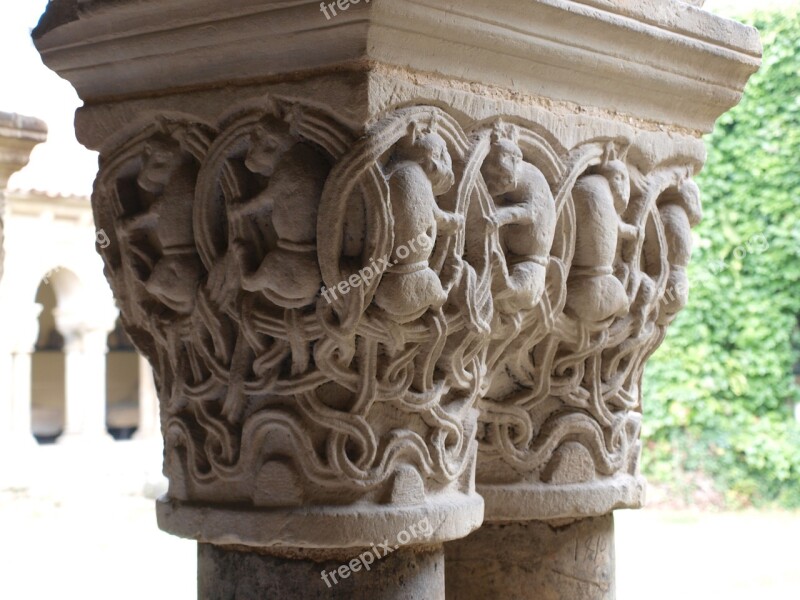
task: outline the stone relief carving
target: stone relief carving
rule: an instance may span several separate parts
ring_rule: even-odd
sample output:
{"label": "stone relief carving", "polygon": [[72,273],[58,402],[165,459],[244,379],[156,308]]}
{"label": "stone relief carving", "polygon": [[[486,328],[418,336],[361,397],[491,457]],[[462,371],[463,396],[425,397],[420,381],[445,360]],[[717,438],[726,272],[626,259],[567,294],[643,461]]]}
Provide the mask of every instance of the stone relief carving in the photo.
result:
{"label": "stone relief carving", "polygon": [[[566,191],[566,202],[557,203],[559,221],[567,226],[557,231],[553,252],[561,248],[558,237],[575,251],[558,256],[568,268],[564,306],[551,313],[547,330],[526,340],[514,362],[500,363],[511,376],[482,399],[478,482],[490,515],[547,518],[566,516],[553,511],[565,510],[573,516],[601,514],[621,505],[641,502],[641,497],[620,488],[637,486],[641,408],[641,380],[645,362],[662,341],[667,323],[685,303],[685,270],[691,246],[690,227],[700,220],[698,187],[690,180],[691,166],[667,164],[643,174],[623,161],[628,142],[620,140],[585,144],[564,155],[562,175],[552,183],[556,199]],[[536,495],[537,500],[522,508],[515,507],[514,491]],[[574,500],[569,507],[547,497],[566,489]],[[682,286],[683,295],[676,301],[665,301],[674,286]],[[605,489],[609,499],[597,503],[597,491]],[[504,360],[512,358],[506,350]]]}
{"label": "stone relief carving", "polygon": [[[456,232],[463,219],[460,215],[448,213],[439,208],[436,197],[448,193],[454,183],[452,162],[446,143],[433,127],[426,131],[421,131],[419,122],[412,122],[408,134],[397,144],[393,157],[385,170],[389,187],[394,243],[390,253],[391,266],[387,269],[376,291],[375,302],[397,323],[406,323],[431,310],[438,311],[448,299],[437,273],[431,268],[429,263],[439,232],[450,234]],[[407,242],[414,247],[407,253],[402,251]]]}
{"label": "stone relief carving", "polygon": [[271,98],[235,109],[212,126],[181,115],[165,115],[136,129],[103,159],[94,201],[97,223],[113,237],[102,255],[130,337],[157,368],[171,499],[280,508],[355,504],[405,506],[472,493],[476,442],[480,448],[476,475],[481,489],[551,489],[575,484],[598,485],[638,473],[642,368],[686,298],[685,271],[690,251],[690,229],[700,218],[699,198],[690,167],[675,160],[643,172],[625,160],[631,139],[595,139],[565,149],[542,127],[509,118],[462,124],[443,110],[423,105],[391,110],[360,133],[352,131],[333,115],[300,103]]}
{"label": "stone relief carving", "polygon": [[556,221],[555,201],[548,183],[543,174],[537,167],[525,161],[523,153],[519,145],[519,130],[513,125],[504,128],[502,122],[497,122],[492,133],[491,148],[481,168],[481,172],[494,203],[494,210],[490,218],[491,225],[499,230],[500,244],[505,260],[505,267],[501,271],[499,285],[495,288],[493,296],[496,309],[506,315],[535,308],[544,293],[549,256],[555,235]]}
{"label": "stone relief carving", "polygon": [[569,277],[566,311],[579,321],[589,327],[616,317],[624,317],[628,312],[629,304],[626,292],[620,280],[614,273],[618,242],[637,238],[637,229],[621,220],[621,215],[627,208],[630,198],[630,179],[626,165],[615,157],[613,148],[609,146],[600,164],[579,178],[572,191],[572,195],[577,223],[575,249]]}

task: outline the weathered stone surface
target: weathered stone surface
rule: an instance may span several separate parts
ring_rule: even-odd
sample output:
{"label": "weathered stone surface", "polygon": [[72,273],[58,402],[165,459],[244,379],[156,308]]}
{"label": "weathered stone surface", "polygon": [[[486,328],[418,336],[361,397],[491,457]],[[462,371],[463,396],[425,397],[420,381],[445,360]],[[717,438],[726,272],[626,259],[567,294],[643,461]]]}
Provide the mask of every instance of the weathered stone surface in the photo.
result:
{"label": "weathered stone surface", "polygon": [[441,546],[404,548],[397,549],[383,559],[367,559],[384,550],[363,549],[359,552],[329,558],[319,557],[315,559],[296,557],[291,558],[199,543],[198,552],[199,573],[198,596],[199,600],[235,600],[301,598],[305,600],[444,600],[444,552]]}
{"label": "weathered stone surface", "polygon": [[[488,328],[470,324],[469,310],[476,303],[475,274],[464,266],[459,242],[473,184],[456,190],[453,169],[463,169],[470,141],[457,122],[435,107],[397,109],[378,121],[363,140],[329,113],[298,102],[267,98],[235,108],[213,125],[167,114],[140,125],[115,149],[104,154],[94,198],[97,221],[112,240],[104,254],[106,269],[132,339],[158,366],[171,508],[161,507],[162,524],[183,532],[180,513],[188,515],[196,504],[258,507],[264,519],[254,542],[327,547],[332,528],[314,526],[313,513],[323,521],[339,521],[335,544],[367,543],[385,527],[393,536],[429,511],[443,519],[439,535],[462,536],[481,523],[481,503],[471,486],[475,449],[475,405],[480,389],[480,363],[475,357],[489,338]],[[200,540],[221,541],[201,532]]]}
{"label": "weathered stone surface", "polygon": [[[133,339],[159,368],[171,503],[161,522],[179,524],[180,503],[251,505],[291,517],[295,510],[327,506],[337,515],[382,512],[393,506],[470,504],[474,436],[480,444],[478,487],[489,503],[489,518],[554,518],[596,514],[641,503],[642,482],[638,479],[639,384],[644,363],[682,303],[663,300],[688,260],[690,226],[700,218],[699,196],[690,176],[703,164],[700,143],[595,120],[590,139],[571,140],[569,147],[539,123],[506,113],[476,122],[433,106],[389,107],[359,134],[329,111],[276,95],[230,108],[215,124],[172,112],[122,129],[105,153],[94,199],[97,221],[112,241],[104,252],[108,273]],[[479,517],[474,510],[462,522],[472,528]],[[303,534],[298,542],[326,545]],[[473,408],[480,397],[478,430]]]}
{"label": "weathered stone surface", "polygon": [[613,600],[615,576],[613,515],[608,515],[563,523],[534,521],[486,524],[478,531],[463,539],[446,544],[446,598],[454,600],[484,600],[488,598],[502,598],[510,600],[542,599],[553,600]]}
{"label": "weathered stone surface", "polygon": [[635,2],[612,0],[569,1],[462,0],[456,4],[443,1],[379,0],[355,4],[327,20],[317,0],[303,0],[289,3],[258,0],[113,0],[56,0],[34,34],[46,64],[74,83],[81,97],[92,102],[184,88],[194,89],[252,82],[336,66],[376,63],[438,74],[448,79],[484,83],[523,94],[592,107],[696,130],[709,131],[718,116],[738,101],[747,77],[757,68],[760,47],[756,30],[716,16],[684,2],[672,0],[646,0]]}
{"label": "weathered stone surface", "polygon": [[0,189],[5,189],[11,175],[15,172],[22,169],[28,162],[32,150],[36,145],[45,141],[47,137],[47,125],[39,119],[12,113],[0,112]]}
{"label": "weathered stone surface", "polygon": [[[316,2],[55,1],[34,35],[45,62],[73,82],[85,103],[76,120],[79,139],[102,154],[93,203],[97,221],[112,241],[102,253],[127,331],[156,368],[170,488],[158,509],[162,528],[204,542],[296,551],[353,548],[396,536],[426,516],[433,526],[411,542],[420,546],[463,537],[485,520],[525,522],[484,531],[488,543],[511,548],[493,564],[523,565],[539,547],[566,557],[563,542],[592,536],[583,529],[599,526],[610,540],[609,519],[578,521],[558,536],[539,522],[604,515],[616,508],[641,506],[644,487],[638,469],[643,367],[687,299],[685,269],[691,253],[691,229],[702,215],[695,177],[706,156],[699,136],[739,98],[748,76],[757,68],[760,50],[756,31],[679,2],[469,0],[457,4],[436,0],[359,3],[327,19]],[[572,597],[611,597],[610,549],[593,566],[581,558]],[[540,589],[552,592],[556,577],[544,573]],[[530,535],[543,541],[533,548],[522,541]]]}
{"label": "weathered stone surface", "polygon": [[[224,61],[184,71],[171,45],[169,80],[133,47],[104,31],[106,49],[122,72],[146,68],[148,77],[117,82],[118,102],[103,101],[76,73],[75,85],[90,103],[78,116],[79,137],[102,152],[102,165],[94,200],[98,224],[112,234],[103,258],[133,340],[157,364],[170,479],[170,509],[162,508],[162,524],[179,523],[180,503],[226,506],[249,504],[273,515],[328,506],[337,516],[354,510],[353,520],[385,506],[463,503],[472,507],[473,436],[479,441],[478,483],[491,519],[542,519],[602,514],[616,507],[641,505],[643,487],[637,471],[641,372],[686,298],[685,271],[691,245],[689,229],[700,217],[699,195],[691,179],[705,157],[688,109],[680,122],[639,110],[635,118],[610,114],[598,95],[587,110],[561,101],[555,89],[492,88],[476,57],[472,85],[447,78],[448,54],[426,75],[419,55],[347,66],[248,86],[210,89],[211,67],[219,80]],[[45,60],[69,76],[74,60],[90,61],[91,35],[75,38],[123,13],[144,28],[157,16],[174,26],[189,16],[177,5],[87,3],[61,28],[43,24],[36,35]],[[705,26],[722,20],[675,4],[681,25],[705,40],[690,51],[704,55],[707,80],[718,59],[741,70],[727,84],[739,88],[757,61],[758,43],[749,30],[724,21],[735,42]],[[590,13],[605,27],[602,43],[621,49],[650,32],[650,43],[660,44],[666,13],[631,24],[637,12],[609,4]],[[392,47],[393,31],[379,26],[387,3],[365,10],[370,53]],[[277,8],[251,5],[247,23],[277,18]],[[213,19],[219,9],[213,2],[200,2],[192,21]],[[456,13],[425,39],[433,45],[460,21]],[[553,11],[582,12],[570,3],[534,4],[532,11]],[[204,89],[181,93],[174,85],[182,72]],[[272,76],[304,59],[269,62]],[[287,32],[303,5],[281,13]],[[354,12],[340,15],[343,28],[354,35]],[[268,35],[251,52],[275,52]],[[475,526],[476,511],[469,508],[463,531]],[[574,73],[580,73],[575,46],[568,47]],[[203,44],[225,40],[224,30]],[[645,71],[632,73],[645,86]],[[101,82],[99,65],[90,80]],[[632,96],[617,84],[616,95]],[[476,429],[474,406],[482,412]]]}

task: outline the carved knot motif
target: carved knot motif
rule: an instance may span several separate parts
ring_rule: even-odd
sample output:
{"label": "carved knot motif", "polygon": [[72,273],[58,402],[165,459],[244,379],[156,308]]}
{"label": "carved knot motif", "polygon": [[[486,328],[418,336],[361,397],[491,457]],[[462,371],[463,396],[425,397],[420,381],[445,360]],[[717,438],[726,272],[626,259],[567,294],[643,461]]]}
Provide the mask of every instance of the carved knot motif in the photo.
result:
{"label": "carved knot motif", "polygon": [[487,483],[572,484],[637,472],[642,368],[685,301],[685,269],[690,253],[690,228],[701,215],[691,167],[672,161],[643,172],[625,160],[630,139],[596,139],[565,149],[541,126],[510,118],[462,124],[441,109],[423,106],[391,110],[363,131],[351,131],[332,114],[288,100],[269,99],[234,109],[214,125],[180,114],[166,114],[133,128],[104,156],[93,202],[98,223],[111,237],[102,255],[129,334],[156,367],[172,499],[273,507],[350,504],[423,504],[430,497],[471,493],[476,442],[480,444],[478,478]]}

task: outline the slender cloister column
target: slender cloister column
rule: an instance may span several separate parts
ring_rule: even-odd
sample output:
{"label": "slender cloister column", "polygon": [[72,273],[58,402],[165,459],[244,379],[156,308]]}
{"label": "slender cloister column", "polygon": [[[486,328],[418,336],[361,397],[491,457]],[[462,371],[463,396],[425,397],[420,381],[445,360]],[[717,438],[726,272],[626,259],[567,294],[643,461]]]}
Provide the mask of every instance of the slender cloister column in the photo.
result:
{"label": "slender cloister column", "polygon": [[0,318],[0,384],[0,450],[8,458],[0,463],[0,488],[23,488],[29,485],[33,472],[32,466],[37,443],[32,431],[32,356],[39,329],[38,316],[42,306],[31,302],[31,304],[5,304],[13,313],[13,320]]}
{"label": "slender cloister column", "polygon": [[[5,460],[0,463],[0,486],[18,484],[25,470],[24,450],[34,442],[30,425],[30,354],[38,329],[38,324],[31,312],[36,305],[22,306],[17,310],[13,309],[21,304],[12,291],[0,286],[0,306],[6,308],[0,316],[0,452],[7,457],[14,457],[19,460]],[[33,118],[10,113],[0,113],[0,281],[3,276],[5,255],[4,250],[5,191],[11,175],[25,166],[28,162],[32,149],[47,138],[47,128],[43,121]],[[37,327],[36,331],[31,331],[31,327]]]}
{"label": "slender cloister column", "polygon": [[11,398],[12,416],[12,440],[16,440],[21,444],[29,444],[35,441],[32,432],[32,358],[39,331],[39,316],[43,307],[39,303],[20,307],[15,313],[15,321],[17,321],[16,343],[14,345],[12,356],[12,394]]}
{"label": "slender cloister column", "polygon": [[59,309],[54,310],[58,330],[64,337],[65,371],[65,393],[66,409],[64,434],[58,438],[60,443],[110,441],[111,437],[107,432],[106,363],[108,334],[113,330],[116,315],[111,314],[105,319],[97,319],[98,315],[93,315],[94,319],[91,323],[85,320],[70,309]]}
{"label": "slender cloister column", "polygon": [[2,428],[2,438],[13,447],[20,449],[35,444],[31,426],[32,410],[31,378],[32,356],[39,329],[38,317],[42,309],[41,305],[33,304],[8,306],[14,316],[13,321],[7,322],[3,332],[4,336],[3,342],[6,350],[3,354],[1,372],[6,413],[0,424]]}
{"label": "slender cloister column", "polygon": [[78,138],[101,155],[93,202],[96,222],[110,240],[101,251],[127,333],[156,370],[169,490],[156,504],[161,529],[198,541],[200,598],[445,598],[445,541],[448,597],[461,599],[498,597],[613,598],[613,509],[641,506],[644,486],[638,470],[642,370],[686,299],[691,227],[701,218],[699,192],[693,181],[705,158],[701,137],[738,99],[761,54],[756,31],[679,1],[462,0],[342,2],[239,0],[53,0],[33,35],[44,62],[73,84],[86,105],[75,116]]}
{"label": "slender cloister column", "polygon": [[139,411],[139,423],[134,438],[144,440],[151,439],[160,435],[160,421],[158,400],[153,371],[151,366],[145,357],[139,356],[138,362],[139,368],[139,391],[138,395]]}

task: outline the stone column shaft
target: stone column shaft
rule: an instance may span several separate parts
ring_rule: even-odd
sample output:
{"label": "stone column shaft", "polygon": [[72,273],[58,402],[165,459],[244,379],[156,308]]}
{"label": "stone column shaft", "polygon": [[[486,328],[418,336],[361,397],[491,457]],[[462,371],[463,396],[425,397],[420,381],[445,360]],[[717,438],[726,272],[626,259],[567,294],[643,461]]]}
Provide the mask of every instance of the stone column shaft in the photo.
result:
{"label": "stone column shaft", "polygon": [[60,443],[77,442],[106,441],[112,439],[108,433],[106,420],[107,406],[106,362],[107,354],[107,338],[112,326],[98,330],[88,331],[80,329],[71,331],[60,322],[64,320],[63,315],[56,315],[60,330],[65,337],[65,397],[66,405],[64,434],[58,439]]}
{"label": "stone column shaft", "polygon": [[446,553],[447,597],[456,600],[477,600],[489,598],[546,598],[554,600],[589,600],[614,598],[615,572],[613,515],[609,514],[599,517],[556,522],[526,521],[485,524],[481,529],[464,539],[448,543]]}
{"label": "stone column shaft", "polygon": [[137,439],[150,439],[160,435],[160,422],[157,391],[154,380],[153,370],[146,358],[139,356],[139,392],[138,396],[139,408],[139,422],[137,430],[134,437]]}
{"label": "stone column shaft", "polygon": [[32,394],[32,353],[27,352],[12,354],[12,375],[13,387],[11,404],[12,408],[12,436],[16,439],[25,443],[29,443],[33,441],[31,426]]}
{"label": "stone column shaft", "polygon": [[6,349],[0,361],[0,403],[4,406],[5,418],[0,421],[0,426],[4,431],[0,435],[0,439],[8,443],[10,448],[20,449],[35,443],[31,428],[32,410],[32,354],[39,328],[38,319],[42,306],[36,305],[20,306],[15,310],[13,322],[9,322],[4,332],[7,337],[3,342]]}
{"label": "stone column shaft", "polygon": [[[78,138],[102,156],[93,202],[97,222],[111,241],[101,253],[129,335],[157,372],[169,491],[156,505],[161,528],[200,542],[201,598],[235,598],[235,582],[244,579],[253,594],[295,589],[298,597],[328,597],[326,588],[298,582],[314,566],[374,544],[401,542],[381,572],[351,573],[354,594],[377,589],[387,599],[401,595],[394,578],[430,585],[432,599],[443,597],[438,558],[420,564],[422,579],[411,577],[407,558],[470,534],[485,519],[491,526],[454,546],[455,589],[488,589],[469,585],[470,569],[461,567],[487,543],[510,547],[495,558],[496,571],[516,573],[491,589],[498,596],[535,584],[543,596],[558,597],[557,578],[543,567],[526,575],[520,565],[563,554],[565,537],[581,547],[598,527],[610,542],[612,509],[641,506],[644,486],[638,468],[642,371],[685,301],[691,231],[702,213],[694,178],[705,158],[701,136],[737,100],[760,59],[757,32],[679,1],[545,0],[384,1],[332,4],[218,0],[119,2],[54,0],[33,35],[46,64],[73,83],[86,104],[76,116]],[[611,543],[598,562],[600,596],[575,587],[586,598],[613,596]],[[579,561],[562,576],[576,581],[589,566]]]}
{"label": "stone column shaft", "polygon": [[11,387],[13,380],[13,366],[12,355],[8,352],[0,352],[0,382],[2,382],[0,389],[0,423],[0,438],[5,439],[10,437],[12,429],[11,425],[13,421],[13,411],[11,401]]}
{"label": "stone column shaft", "polygon": [[31,352],[21,352],[7,353],[0,351],[0,449],[7,458],[0,465],[0,490],[7,488],[23,488],[28,484],[31,473],[29,460],[36,445],[31,426]]}
{"label": "stone column shaft", "polygon": [[0,437],[12,447],[20,448],[34,443],[31,425],[32,411],[31,398],[31,374],[32,356],[30,352],[15,352],[0,356],[0,380],[3,384],[3,390],[4,396],[2,404],[3,413],[0,419],[2,430]]}
{"label": "stone column shaft", "polygon": [[[33,323],[24,320],[26,313],[24,309],[18,315],[0,315],[0,450],[7,456],[15,456],[18,450],[33,441],[30,423],[30,348],[33,344],[38,325],[35,321],[36,314]],[[9,179],[13,173],[23,168],[28,162],[31,151],[39,143],[45,141],[47,134],[46,125],[41,120],[10,113],[0,113],[0,281],[3,275],[4,253],[3,244],[4,240],[5,192]],[[0,484],[4,483],[4,473],[0,471]],[[35,331],[31,334],[31,325],[35,325]],[[26,380],[28,389],[23,389]],[[5,293],[0,286],[0,294]],[[12,290],[4,290],[7,295]]]}
{"label": "stone column shaft", "polygon": [[88,354],[80,351],[66,351],[65,356],[65,365],[66,415],[64,436],[65,440],[73,436],[103,437],[107,435],[106,426],[105,353]]}
{"label": "stone column shaft", "polygon": [[[284,557],[242,548],[235,549],[207,544],[198,544],[198,597],[206,599],[222,600],[229,598],[288,598],[344,600],[434,600],[445,598],[444,579],[438,575],[445,567],[443,546],[401,548],[386,558],[367,564],[366,557],[374,552],[367,548],[360,553],[323,556],[301,560],[288,560]],[[351,572],[350,564],[359,568]]]}

